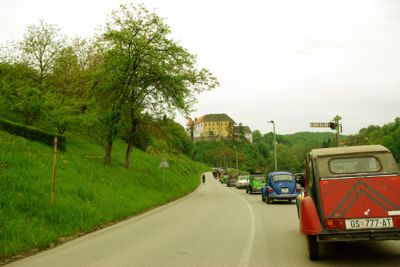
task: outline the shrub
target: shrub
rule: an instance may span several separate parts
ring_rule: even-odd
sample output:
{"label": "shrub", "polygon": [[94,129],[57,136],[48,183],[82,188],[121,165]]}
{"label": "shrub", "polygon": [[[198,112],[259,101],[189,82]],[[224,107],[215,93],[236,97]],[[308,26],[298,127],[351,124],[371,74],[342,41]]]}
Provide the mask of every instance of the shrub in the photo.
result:
{"label": "shrub", "polygon": [[41,130],[33,127],[20,124],[0,118],[0,128],[13,134],[24,137],[28,139],[41,142],[48,145],[53,146],[54,137],[57,137],[58,143],[58,149],[65,152],[65,137],[54,134],[44,132]]}

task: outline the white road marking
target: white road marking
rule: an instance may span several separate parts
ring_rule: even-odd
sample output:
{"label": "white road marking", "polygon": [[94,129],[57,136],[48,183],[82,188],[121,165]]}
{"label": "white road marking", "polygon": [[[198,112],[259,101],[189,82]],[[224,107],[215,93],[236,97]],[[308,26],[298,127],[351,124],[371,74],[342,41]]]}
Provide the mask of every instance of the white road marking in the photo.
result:
{"label": "white road marking", "polygon": [[248,237],[247,241],[244,248],[240,262],[238,266],[241,267],[246,267],[248,266],[251,253],[254,241],[255,235],[255,218],[253,210],[249,203],[243,197],[236,193],[235,193],[246,205],[249,211],[250,215],[250,225]]}

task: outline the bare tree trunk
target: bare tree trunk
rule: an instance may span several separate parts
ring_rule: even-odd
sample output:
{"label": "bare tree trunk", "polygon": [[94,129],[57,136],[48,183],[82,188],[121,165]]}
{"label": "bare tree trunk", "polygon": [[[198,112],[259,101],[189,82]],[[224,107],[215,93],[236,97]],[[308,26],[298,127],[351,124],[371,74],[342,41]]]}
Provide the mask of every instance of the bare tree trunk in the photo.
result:
{"label": "bare tree trunk", "polygon": [[133,143],[133,139],[130,135],[128,139],[128,144],[126,152],[125,163],[125,167],[126,169],[130,169],[131,167],[131,159]]}
{"label": "bare tree trunk", "polygon": [[[125,163],[125,167],[126,169],[130,169],[131,167],[131,157],[133,145],[133,141],[135,134],[138,121],[139,120],[132,115],[131,124],[131,129],[128,138],[128,144],[126,152]],[[132,113],[133,115],[133,112]]]}
{"label": "bare tree trunk", "polygon": [[105,138],[106,139],[105,152],[105,159],[104,157],[105,164],[111,164],[112,152],[113,138],[116,136],[117,132],[117,125],[119,121],[121,116],[119,112],[115,111],[113,107],[113,113],[109,122],[108,129],[107,128],[108,131]]}
{"label": "bare tree trunk", "polygon": [[104,160],[105,164],[111,164],[111,160],[112,144],[112,139],[108,139],[106,142],[105,149],[105,156]]}

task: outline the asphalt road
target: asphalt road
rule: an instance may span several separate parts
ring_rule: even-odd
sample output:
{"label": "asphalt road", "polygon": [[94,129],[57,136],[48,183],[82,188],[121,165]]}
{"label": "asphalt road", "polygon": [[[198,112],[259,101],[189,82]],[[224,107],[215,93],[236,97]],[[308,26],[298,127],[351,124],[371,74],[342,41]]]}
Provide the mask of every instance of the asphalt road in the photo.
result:
{"label": "asphalt road", "polygon": [[175,266],[297,266],[400,266],[400,241],[342,243],[333,243],[321,244],[321,260],[317,262],[308,261],[305,238],[299,233],[296,207],[294,203],[285,203],[265,204],[259,195],[247,195],[245,191],[226,187],[212,178],[211,173],[207,173],[206,185],[202,185],[193,193],[177,201],[126,221],[74,240],[52,249],[13,263],[7,266],[53,267],[72,266]]}

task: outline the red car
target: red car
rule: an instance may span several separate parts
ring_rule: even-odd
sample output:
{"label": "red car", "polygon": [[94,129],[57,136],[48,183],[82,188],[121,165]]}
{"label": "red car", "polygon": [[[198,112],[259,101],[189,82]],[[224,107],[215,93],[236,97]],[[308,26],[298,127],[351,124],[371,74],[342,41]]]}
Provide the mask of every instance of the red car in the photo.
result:
{"label": "red car", "polygon": [[361,146],[315,149],[308,154],[306,161],[305,183],[304,194],[296,199],[300,224],[300,231],[307,236],[310,260],[319,260],[319,242],[375,240],[400,240],[400,176],[399,169],[390,151],[381,145],[369,145]]}

